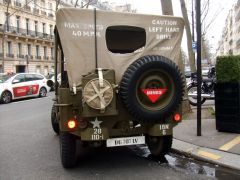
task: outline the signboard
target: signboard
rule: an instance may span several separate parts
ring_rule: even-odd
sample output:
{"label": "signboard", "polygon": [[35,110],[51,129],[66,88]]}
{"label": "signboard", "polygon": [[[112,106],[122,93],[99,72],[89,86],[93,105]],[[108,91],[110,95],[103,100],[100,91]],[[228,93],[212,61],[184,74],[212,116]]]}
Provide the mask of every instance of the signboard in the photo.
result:
{"label": "signboard", "polygon": [[198,52],[197,51],[197,43],[198,42],[194,41],[192,43],[192,48],[194,53]]}

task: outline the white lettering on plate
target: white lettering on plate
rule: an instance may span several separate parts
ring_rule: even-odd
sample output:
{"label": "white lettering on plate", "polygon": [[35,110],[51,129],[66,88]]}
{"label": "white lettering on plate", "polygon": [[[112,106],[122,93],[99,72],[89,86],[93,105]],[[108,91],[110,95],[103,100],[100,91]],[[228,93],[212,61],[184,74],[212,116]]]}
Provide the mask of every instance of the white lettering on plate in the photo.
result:
{"label": "white lettering on plate", "polygon": [[172,35],[168,34],[156,34],[156,39],[161,40],[168,39],[172,39]]}
{"label": "white lettering on plate", "polygon": [[159,94],[160,96],[162,93],[162,91],[160,90],[158,91],[147,91],[147,95]]}
{"label": "white lettering on plate", "polygon": [[171,27],[166,27],[166,32],[179,32],[180,29],[179,28]]}
{"label": "white lettering on plate", "polygon": [[92,140],[103,140],[104,138],[103,134],[102,133],[102,129],[100,128],[94,128],[93,131],[93,133],[91,137]]}
{"label": "white lettering on plate", "polygon": [[160,20],[154,19],[153,21],[152,19],[152,24],[157,25],[174,26],[178,25],[177,24],[177,21],[169,20]]}
{"label": "white lettering on plate", "polygon": [[160,126],[160,130],[163,130],[170,129],[170,128],[169,124],[161,124]]}
{"label": "white lettering on plate", "polygon": [[115,146],[118,146],[124,144],[124,145],[133,144],[137,144],[138,143],[138,139],[136,138],[134,139],[127,139],[115,140]]}

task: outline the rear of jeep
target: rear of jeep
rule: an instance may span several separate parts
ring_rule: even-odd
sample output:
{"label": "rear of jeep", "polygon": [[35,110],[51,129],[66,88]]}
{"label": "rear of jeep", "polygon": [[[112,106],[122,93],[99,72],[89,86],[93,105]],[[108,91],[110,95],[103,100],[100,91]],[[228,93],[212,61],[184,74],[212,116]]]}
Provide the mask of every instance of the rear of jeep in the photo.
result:
{"label": "rear of jeep", "polygon": [[60,137],[60,154],[63,167],[70,168],[76,164],[76,142],[81,140],[84,145],[96,147],[103,146],[111,147],[132,145],[147,144],[152,155],[158,157],[165,155],[171,149],[173,129],[181,120],[181,104],[184,86],[183,78],[177,64],[180,56],[180,47],[183,29],[183,22],[181,18],[166,16],[157,16],[99,11],[93,10],[83,10],[68,8],[58,10],[55,33],[55,77],[61,72],[61,81],[55,84],[55,101],[52,109],[51,120],[53,129]]}

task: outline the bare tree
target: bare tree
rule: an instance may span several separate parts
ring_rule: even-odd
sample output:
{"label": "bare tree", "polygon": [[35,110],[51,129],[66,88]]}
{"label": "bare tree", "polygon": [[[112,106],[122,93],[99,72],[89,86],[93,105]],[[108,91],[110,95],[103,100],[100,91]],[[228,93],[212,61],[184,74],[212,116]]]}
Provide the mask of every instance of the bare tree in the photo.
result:
{"label": "bare tree", "polygon": [[208,63],[211,64],[211,60],[212,56],[210,49],[211,49],[209,42],[207,38],[207,33],[208,35],[209,30],[212,26],[215,23],[213,23],[216,19],[219,14],[221,14],[221,11],[224,9],[221,7],[217,8],[217,10],[213,13],[209,13],[211,10],[213,5],[215,6],[215,4],[210,3],[213,1],[208,0],[204,0],[203,3],[202,7],[202,11],[201,15],[202,17],[201,21],[202,25],[202,59],[207,59]]}
{"label": "bare tree", "polygon": [[[99,1],[95,0],[86,0],[86,1],[85,5],[82,0],[81,4],[81,8],[86,8],[87,10],[90,4],[95,4]],[[78,5],[78,1],[80,0],[76,0],[74,8],[75,7],[79,6]]]}
{"label": "bare tree", "polygon": [[188,17],[187,10],[185,2],[185,0],[180,0],[182,13],[185,23],[185,27],[187,39],[188,55],[189,59],[189,63],[191,71],[192,72],[196,72],[195,59],[195,58],[192,47],[192,36],[190,28],[190,25]]}
{"label": "bare tree", "polygon": [[171,0],[161,0],[162,12],[162,14],[167,15],[173,15],[173,11],[172,2]]}

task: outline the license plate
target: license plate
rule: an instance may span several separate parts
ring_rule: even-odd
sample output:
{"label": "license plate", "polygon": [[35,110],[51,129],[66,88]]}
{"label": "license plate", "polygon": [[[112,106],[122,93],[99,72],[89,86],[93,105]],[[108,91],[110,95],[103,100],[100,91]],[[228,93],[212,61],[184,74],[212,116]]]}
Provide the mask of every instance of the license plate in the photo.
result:
{"label": "license plate", "polygon": [[125,146],[130,145],[134,145],[145,144],[145,136],[138,136],[134,137],[130,137],[118,138],[107,139],[107,142],[106,140],[107,147]]}

